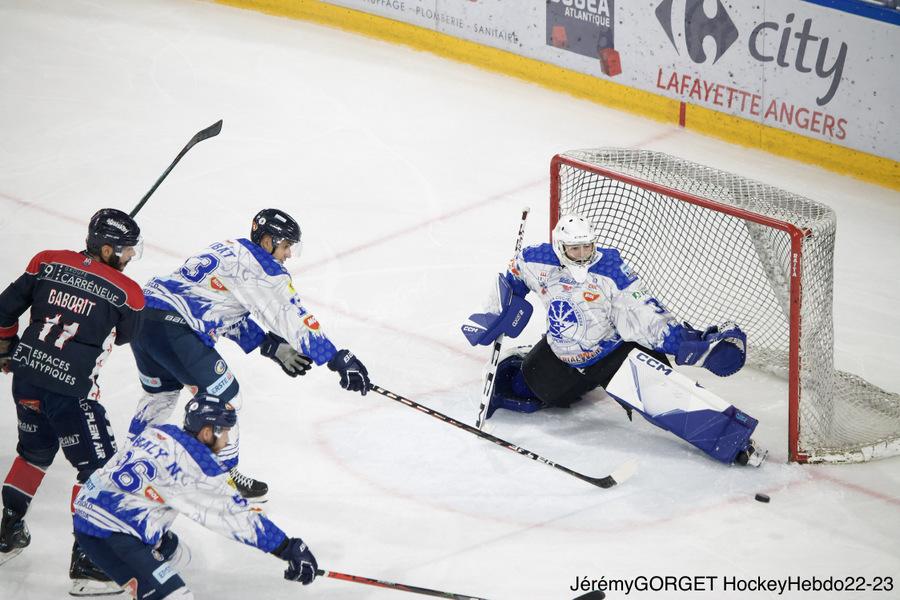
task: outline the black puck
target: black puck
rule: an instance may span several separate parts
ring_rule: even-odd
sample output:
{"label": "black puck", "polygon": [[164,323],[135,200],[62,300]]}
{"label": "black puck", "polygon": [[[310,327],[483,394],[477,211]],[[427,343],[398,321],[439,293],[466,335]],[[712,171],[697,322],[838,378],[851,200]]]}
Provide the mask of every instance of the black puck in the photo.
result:
{"label": "black puck", "polygon": [[755,496],[755,500],[760,501],[758,502],[769,503],[771,498],[767,495],[762,493],[757,493]]}

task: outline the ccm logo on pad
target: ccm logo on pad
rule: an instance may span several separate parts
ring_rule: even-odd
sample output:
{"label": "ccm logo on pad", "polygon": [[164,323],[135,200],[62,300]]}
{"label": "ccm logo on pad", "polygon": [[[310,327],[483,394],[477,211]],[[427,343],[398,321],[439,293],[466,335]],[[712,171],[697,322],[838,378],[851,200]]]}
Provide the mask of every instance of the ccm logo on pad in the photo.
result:
{"label": "ccm logo on pad", "polygon": [[648,355],[643,353],[639,353],[636,357],[637,360],[646,364],[650,367],[667,375],[671,374],[672,369],[664,364],[658,360]]}

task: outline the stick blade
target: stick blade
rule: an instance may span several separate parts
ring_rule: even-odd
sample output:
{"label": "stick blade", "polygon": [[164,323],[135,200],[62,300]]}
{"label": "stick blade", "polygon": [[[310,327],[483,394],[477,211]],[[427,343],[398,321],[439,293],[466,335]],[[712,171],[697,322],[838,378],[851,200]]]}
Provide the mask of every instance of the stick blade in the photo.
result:
{"label": "stick blade", "polygon": [[192,141],[194,143],[217,136],[221,131],[223,123],[222,118],[220,120],[203,130],[197,133]]}
{"label": "stick blade", "polygon": [[637,471],[639,465],[639,461],[633,458],[625,462],[612,473],[612,477],[615,479],[617,483],[621,483],[631,478]]}
{"label": "stick blade", "polygon": [[596,486],[606,489],[613,487],[629,479],[636,473],[639,463],[637,459],[630,459],[618,467],[608,476],[600,478],[590,478],[589,481]]}

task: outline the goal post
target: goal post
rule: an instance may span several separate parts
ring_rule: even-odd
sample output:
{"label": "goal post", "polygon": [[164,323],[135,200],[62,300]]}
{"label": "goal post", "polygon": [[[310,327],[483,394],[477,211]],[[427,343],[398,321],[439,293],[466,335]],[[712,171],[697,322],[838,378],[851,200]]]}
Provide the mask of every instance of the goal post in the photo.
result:
{"label": "goal post", "polygon": [[597,244],[619,249],[625,261],[637,272],[646,286],[677,317],[699,328],[733,319],[748,335],[747,365],[788,377],[788,445],[791,462],[859,462],[900,454],[900,396],[881,389],[852,374],[834,369],[832,311],[833,263],[836,223],[834,212],[824,204],[732,174],[653,151],[605,148],[565,152],[551,160],[550,231],[563,214],[576,213],[590,220],[599,236]]}

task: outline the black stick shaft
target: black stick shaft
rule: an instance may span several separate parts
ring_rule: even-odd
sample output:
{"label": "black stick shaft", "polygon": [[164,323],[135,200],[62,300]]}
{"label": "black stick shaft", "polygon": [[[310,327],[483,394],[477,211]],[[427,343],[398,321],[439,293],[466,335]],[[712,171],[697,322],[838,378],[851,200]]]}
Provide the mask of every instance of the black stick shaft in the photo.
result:
{"label": "black stick shaft", "polygon": [[137,214],[155,191],[185,154],[196,144],[206,139],[217,136],[220,132],[224,121],[220,120],[197,133],[187,144],[176,157],[151,188],[129,214],[132,218]]}
{"label": "black stick shaft", "polygon": [[320,569],[316,571],[317,576],[322,576],[347,581],[402,591],[451,599],[456,600],[486,600],[477,597],[446,592],[397,583],[373,579],[360,576],[328,571]]}
{"label": "black stick shaft", "polygon": [[[493,344],[491,358],[486,369],[485,379],[479,411],[476,420],[476,426],[479,430],[482,429],[486,420],[490,398],[493,392],[497,368],[504,338],[503,333],[497,337]],[[524,207],[522,211],[520,223],[515,246],[514,261],[522,247],[526,222],[530,209],[529,207]]]}
{"label": "black stick shaft", "polygon": [[450,417],[376,385],[372,384],[370,389],[389,398],[475,435],[481,438],[492,442],[514,452],[557,469],[577,478],[602,488],[610,488],[623,481],[634,472],[635,465],[629,462],[618,469],[612,474],[601,477],[591,477],[554,462],[528,450],[466,424],[455,420]]}

